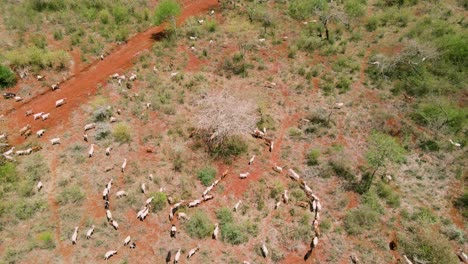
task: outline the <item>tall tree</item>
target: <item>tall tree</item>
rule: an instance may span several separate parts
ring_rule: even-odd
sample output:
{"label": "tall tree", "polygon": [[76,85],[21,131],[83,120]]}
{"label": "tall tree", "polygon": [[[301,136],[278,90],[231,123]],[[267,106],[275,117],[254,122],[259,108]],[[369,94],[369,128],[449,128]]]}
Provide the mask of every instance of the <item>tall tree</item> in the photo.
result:
{"label": "tall tree", "polygon": [[363,192],[366,192],[370,187],[373,181],[378,170],[386,165],[391,162],[395,162],[399,163],[405,160],[405,150],[393,136],[379,132],[372,132],[369,138],[369,146],[368,150],[366,154],[366,159],[371,169],[371,173],[362,181],[363,187]]}

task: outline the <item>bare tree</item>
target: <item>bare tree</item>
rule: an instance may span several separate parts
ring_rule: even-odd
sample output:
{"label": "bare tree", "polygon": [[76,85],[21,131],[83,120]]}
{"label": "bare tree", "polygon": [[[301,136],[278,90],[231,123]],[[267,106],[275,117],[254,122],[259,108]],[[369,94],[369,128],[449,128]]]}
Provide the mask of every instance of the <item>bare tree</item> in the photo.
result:
{"label": "bare tree", "polygon": [[216,146],[222,144],[229,136],[246,134],[252,131],[258,119],[255,106],[253,102],[235,97],[227,91],[210,93],[198,102],[200,109],[197,115],[197,120],[196,120],[199,131],[212,146]]}
{"label": "bare tree", "polygon": [[394,72],[403,67],[409,68],[417,72],[418,72],[416,66],[437,58],[439,54],[434,47],[427,43],[420,43],[414,40],[410,40],[405,43],[405,47],[398,53],[390,57],[380,54],[376,55],[368,62],[376,67],[378,73],[385,76],[390,75]]}
{"label": "bare tree", "polygon": [[325,30],[326,39],[329,40],[329,25],[334,22],[337,21],[343,23],[347,28],[349,25],[349,21],[348,17],[344,11],[343,12],[342,7],[338,6],[335,2],[331,2],[327,8],[314,7],[314,13],[317,15]]}

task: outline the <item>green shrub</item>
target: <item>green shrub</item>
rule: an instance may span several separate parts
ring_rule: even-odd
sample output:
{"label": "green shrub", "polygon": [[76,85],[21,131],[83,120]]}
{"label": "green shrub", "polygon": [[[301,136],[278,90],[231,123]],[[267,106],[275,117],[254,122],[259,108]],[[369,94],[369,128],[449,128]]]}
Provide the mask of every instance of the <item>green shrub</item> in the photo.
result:
{"label": "green shrub", "polygon": [[221,225],[222,225],[233,222],[233,216],[231,208],[223,207],[216,210],[216,216],[220,224]]}
{"label": "green shrub", "polygon": [[345,12],[351,17],[360,17],[364,15],[365,13],[365,7],[361,4],[361,0],[346,0],[344,6]]}
{"label": "green shrub", "polygon": [[48,231],[44,231],[46,232],[43,232],[38,235],[38,239],[40,243],[39,246],[42,249],[53,249],[55,248],[55,244],[53,239],[53,235],[52,232]]}
{"label": "green shrub", "polygon": [[239,53],[235,53],[231,59],[227,58],[225,60],[223,66],[224,72],[225,70],[228,74],[232,74],[239,75],[242,77],[246,77],[248,74],[248,69],[252,68],[252,65],[248,64],[245,59],[243,54]]}
{"label": "green shrub", "polygon": [[50,51],[41,49],[34,47],[23,47],[16,49],[12,51],[6,52],[5,56],[9,63],[12,68],[20,68],[28,66],[32,66],[36,70],[49,68],[58,69],[63,69],[67,65],[69,58],[68,54],[64,50]]}
{"label": "green shrub", "polygon": [[192,238],[196,238],[201,239],[207,237],[209,237],[214,229],[214,225],[212,223],[209,219],[206,213],[200,210],[197,210],[191,217],[190,219],[185,225],[187,232]]}
{"label": "green shrub", "polygon": [[466,218],[468,218],[468,191],[465,191],[461,196],[457,198],[454,202],[455,207],[456,207],[461,211],[462,215]]}
{"label": "green shrub", "polygon": [[165,193],[161,192],[151,193],[150,197],[153,197],[153,199],[151,203],[152,206],[151,210],[154,214],[155,213],[162,210],[166,205],[167,203],[167,198]]}
{"label": "green shrub", "polygon": [[17,176],[16,167],[13,163],[7,162],[5,163],[0,165],[0,184],[3,185],[6,183],[13,183],[17,181],[18,180]]}
{"label": "green shrub", "polygon": [[369,230],[375,227],[379,219],[378,217],[378,213],[372,209],[366,206],[361,206],[361,207],[353,209],[346,214],[344,222],[344,227],[348,234],[353,235],[357,235],[362,233],[366,230]]}
{"label": "green shrub", "polygon": [[419,143],[419,147],[424,150],[427,151],[439,151],[440,149],[440,148],[437,142],[429,139],[430,140],[424,140]]}
{"label": "green shrub", "polygon": [[130,128],[127,124],[123,123],[120,123],[116,125],[115,126],[112,133],[115,140],[116,141],[122,143],[126,143],[130,142],[131,139]]}
{"label": "green shrub", "polygon": [[159,1],[158,5],[155,10],[154,18],[154,22],[157,26],[165,22],[169,21],[171,22],[173,27],[175,28],[175,17],[179,15],[181,12],[181,8],[177,1],[173,0],[164,0],[160,2]]}
{"label": "green shrub", "polygon": [[308,154],[307,157],[307,165],[309,166],[313,166],[318,165],[318,159],[320,155],[320,150],[318,149],[311,149]]}
{"label": "green shrub", "polygon": [[313,15],[314,10],[318,9],[319,10],[326,10],[328,7],[328,1],[324,0],[291,0],[293,1],[288,1],[288,11],[290,16],[295,19],[302,20],[306,19]]}
{"label": "green shrub", "polygon": [[112,14],[114,18],[115,23],[118,25],[124,24],[128,22],[129,15],[128,12],[127,8],[122,5],[117,5],[112,8]]}
{"label": "green shrub", "polygon": [[413,258],[417,258],[420,263],[433,263],[456,264],[459,262],[456,256],[453,252],[452,246],[448,240],[437,232],[432,230],[431,228],[419,228],[411,233],[400,233],[398,236],[399,246],[398,248],[401,253]]}
{"label": "green shrub", "polygon": [[232,223],[228,223],[221,226],[221,233],[223,241],[224,241],[233,245],[239,245],[245,243],[249,240],[249,238],[241,224]]}
{"label": "green shrub", "polygon": [[47,207],[46,203],[43,201],[29,201],[23,200],[17,203],[16,202],[15,214],[18,219],[22,220],[31,219],[35,214],[37,212],[45,210]]}
{"label": "green shrub", "polygon": [[457,133],[462,130],[465,126],[467,122],[468,110],[465,108],[460,108],[457,106],[450,103],[438,100],[440,101],[433,102],[435,101],[424,103],[419,104],[414,112],[413,111],[412,117],[418,124],[427,126],[435,130],[448,129],[453,133]]}
{"label": "green shrub", "polygon": [[14,72],[13,72],[7,67],[3,65],[0,65],[0,90],[6,88],[14,86],[16,83],[16,76]]}
{"label": "green shrub", "polygon": [[437,216],[428,208],[419,208],[411,215],[411,219],[415,221],[420,224],[431,224],[436,222],[437,220]]}
{"label": "green shrub", "polygon": [[217,157],[228,159],[232,157],[238,156],[247,152],[248,147],[247,144],[241,137],[237,136],[232,136],[224,141],[221,145],[215,146],[211,151],[212,156]]}
{"label": "green shrub", "polygon": [[57,202],[61,205],[65,205],[71,203],[77,204],[81,204],[85,196],[84,194],[78,186],[74,186],[63,189],[57,197]]}
{"label": "green shrub", "polygon": [[206,21],[205,25],[204,25],[207,31],[210,32],[215,32],[217,27],[217,23],[216,20],[210,20]]}
{"label": "green shrub", "polygon": [[206,167],[202,168],[204,169],[199,170],[198,174],[198,178],[202,183],[205,186],[209,186],[215,177],[217,172],[218,171],[214,168],[210,166]]}
{"label": "green shrub", "polygon": [[365,26],[367,30],[367,31],[372,32],[376,30],[378,26],[379,22],[379,21],[378,17],[374,16],[370,16],[372,17],[369,17],[367,22]]}
{"label": "green shrub", "polygon": [[400,206],[400,198],[398,194],[387,184],[383,182],[379,182],[376,187],[378,187],[376,189],[377,195],[381,198],[386,200],[387,205],[388,205],[393,208],[396,208]]}

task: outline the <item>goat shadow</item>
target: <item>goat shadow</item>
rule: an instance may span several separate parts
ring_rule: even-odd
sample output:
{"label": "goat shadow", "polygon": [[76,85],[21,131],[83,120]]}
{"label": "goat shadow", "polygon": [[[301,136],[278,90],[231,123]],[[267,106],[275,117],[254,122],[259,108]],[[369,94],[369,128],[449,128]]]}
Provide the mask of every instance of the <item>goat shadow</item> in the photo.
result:
{"label": "goat shadow", "polygon": [[309,251],[308,250],[304,257],[304,261],[307,261],[310,257],[312,255],[313,249],[312,247]]}

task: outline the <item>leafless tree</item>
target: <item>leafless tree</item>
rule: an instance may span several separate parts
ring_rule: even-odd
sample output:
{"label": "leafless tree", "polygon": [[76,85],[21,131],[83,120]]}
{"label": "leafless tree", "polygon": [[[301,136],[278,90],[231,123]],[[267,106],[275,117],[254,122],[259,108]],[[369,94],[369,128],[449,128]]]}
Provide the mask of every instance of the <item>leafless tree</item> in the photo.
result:
{"label": "leafless tree", "polygon": [[395,54],[390,57],[380,54],[373,56],[369,62],[370,64],[374,65],[380,75],[388,75],[392,73],[399,68],[404,67],[408,67],[413,70],[417,71],[416,66],[425,63],[438,57],[438,53],[435,47],[427,43],[421,43],[414,40],[408,40],[405,44],[403,49],[399,53]]}
{"label": "leafless tree", "polygon": [[249,133],[253,130],[258,119],[254,103],[248,100],[237,98],[227,91],[214,92],[207,95],[201,100],[198,102],[199,110],[196,121],[199,132],[212,146],[221,145],[229,136],[240,135]]}

